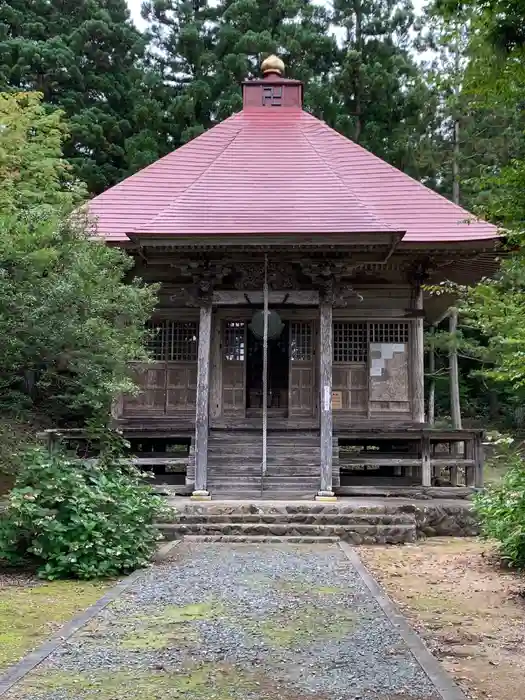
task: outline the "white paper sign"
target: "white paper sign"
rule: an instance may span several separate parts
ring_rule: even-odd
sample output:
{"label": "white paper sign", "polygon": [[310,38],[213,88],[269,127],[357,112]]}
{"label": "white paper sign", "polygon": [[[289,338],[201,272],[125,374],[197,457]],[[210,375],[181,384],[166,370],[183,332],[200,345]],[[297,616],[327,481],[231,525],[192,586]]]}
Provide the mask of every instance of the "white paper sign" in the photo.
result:
{"label": "white paper sign", "polygon": [[331,405],[331,391],[329,387],[328,386],[324,386],[323,400],[324,406],[324,411],[326,412],[330,411]]}

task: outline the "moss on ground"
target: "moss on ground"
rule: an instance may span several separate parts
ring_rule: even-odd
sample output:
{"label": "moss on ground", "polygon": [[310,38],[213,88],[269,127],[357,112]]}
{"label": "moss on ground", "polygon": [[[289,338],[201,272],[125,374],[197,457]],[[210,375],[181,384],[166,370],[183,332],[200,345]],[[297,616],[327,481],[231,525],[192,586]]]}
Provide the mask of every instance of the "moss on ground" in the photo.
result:
{"label": "moss on ground", "polygon": [[44,673],[35,675],[18,686],[15,693],[9,695],[12,700],[30,697],[36,700],[45,698],[60,690],[66,697],[83,699],[96,698],[100,700],[130,700],[134,698],[146,700],[212,700],[243,700],[249,692],[257,688],[257,680],[235,667],[224,664],[202,663],[187,667],[179,672],[153,671],[138,671],[96,672],[90,675],[61,672],[48,670]]}
{"label": "moss on ground", "polygon": [[183,606],[176,606],[174,605],[166,606],[157,617],[165,622],[174,623],[174,624],[194,621],[214,619],[220,615],[221,610],[221,606],[211,601],[200,603]]}
{"label": "moss on ground", "polygon": [[296,610],[288,611],[284,615],[270,614],[264,619],[252,625],[252,631],[261,634],[271,646],[284,647],[301,647],[310,646],[316,642],[325,639],[341,639],[352,632],[356,624],[355,614],[348,610],[331,610],[328,615],[326,608],[304,605]]}
{"label": "moss on ground", "polygon": [[202,641],[199,629],[195,623],[199,621],[214,619],[223,612],[222,606],[212,601],[182,606],[168,605],[149,614],[143,613],[101,621],[100,619],[89,623],[80,634],[90,639],[94,644],[102,644],[106,633],[110,628],[113,636],[117,636],[118,642],[123,649],[137,651],[159,650],[165,648],[196,649]]}
{"label": "moss on ground", "polygon": [[0,670],[17,661],[25,654],[40,643],[76,614],[97,601],[112,584],[112,582],[83,582],[65,581],[40,583],[35,581],[34,585],[11,585],[0,588]]}

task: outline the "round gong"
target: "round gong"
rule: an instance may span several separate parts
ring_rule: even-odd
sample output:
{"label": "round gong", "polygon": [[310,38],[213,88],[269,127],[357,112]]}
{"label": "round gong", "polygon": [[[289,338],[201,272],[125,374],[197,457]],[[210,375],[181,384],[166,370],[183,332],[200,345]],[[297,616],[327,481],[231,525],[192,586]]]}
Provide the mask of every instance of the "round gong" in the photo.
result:
{"label": "round gong", "polygon": [[[284,325],[278,313],[270,310],[268,313],[268,339],[274,339],[279,337],[284,327]],[[252,333],[258,338],[262,339],[264,336],[264,309],[256,312],[253,316],[249,326]]]}

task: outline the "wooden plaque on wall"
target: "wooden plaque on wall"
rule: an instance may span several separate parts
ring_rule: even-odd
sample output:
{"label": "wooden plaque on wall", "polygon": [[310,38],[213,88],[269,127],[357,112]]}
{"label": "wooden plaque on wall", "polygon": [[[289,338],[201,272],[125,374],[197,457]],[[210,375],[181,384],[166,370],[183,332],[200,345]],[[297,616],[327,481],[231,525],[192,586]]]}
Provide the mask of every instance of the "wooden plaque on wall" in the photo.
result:
{"label": "wooden plaque on wall", "polygon": [[342,391],[333,391],[332,394],[332,410],[340,410],[343,408],[342,395]]}

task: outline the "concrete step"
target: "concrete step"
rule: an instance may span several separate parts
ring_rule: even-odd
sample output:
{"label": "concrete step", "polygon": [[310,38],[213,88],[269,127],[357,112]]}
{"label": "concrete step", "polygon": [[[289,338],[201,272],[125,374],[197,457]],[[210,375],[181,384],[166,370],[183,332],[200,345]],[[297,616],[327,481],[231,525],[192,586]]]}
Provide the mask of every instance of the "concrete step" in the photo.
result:
{"label": "concrete step", "polygon": [[338,542],[340,538],[324,536],[320,537],[290,536],[274,536],[270,535],[256,536],[234,535],[185,535],[183,539],[189,542],[216,542],[243,543],[277,543],[300,544],[333,544]]}

